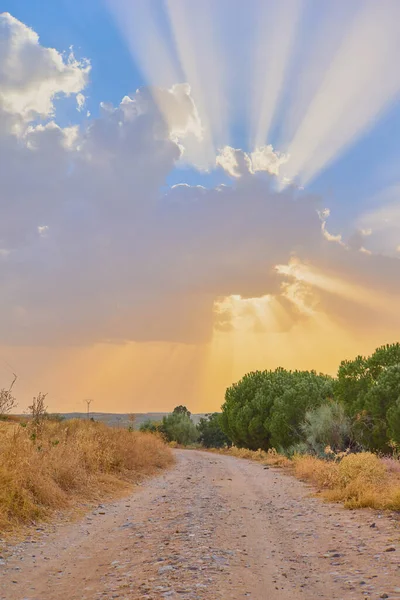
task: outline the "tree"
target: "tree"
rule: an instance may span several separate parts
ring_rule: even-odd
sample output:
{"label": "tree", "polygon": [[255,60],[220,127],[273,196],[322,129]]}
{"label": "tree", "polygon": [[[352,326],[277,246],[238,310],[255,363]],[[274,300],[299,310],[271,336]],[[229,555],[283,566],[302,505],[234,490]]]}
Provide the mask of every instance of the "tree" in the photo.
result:
{"label": "tree", "polygon": [[325,375],[320,375],[313,371],[289,371],[279,368],[274,371],[253,372],[246,375],[239,381],[226,390],[225,401],[222,407],[221,425],[224,432],[235,445],[255,450],[260,449],[267,450],[272,447],[284,449],[299,442],[302,437],[301,427],[306,411],[321,404],[333,396],[333,379]]}
{"label": "tree", "polygon": [[283,390],[274,402],[269,423],[269,428],[271,435],[271,445],[277,449],[286,449],[291,446],[300,443],[304,438],[302,426],[307,411],[314,409],[333,397],[333,380],[328,376],[318,374],[314,371],[295,371],[285,373],[285,386]]}
{"label": "tree", "polygon": [[199,434],[197,428],[191,419],[186,413],[180,412],[174,412],[168,416],[164,416],[161,424],[159,430],[165,437],[167,441],[171,442],[172,441],[182,445],[188,445],[194,443],[198,440]]}
{"label": "tree", "polygon": [[397,402],[400,395],[400,343],[378,347],[370,357],[358,357],[353,361],[343,361],[339,367],[336,391],[338,399],[342,401],[348,414],[354,419],[354,436],[361,448],[378,451],[390,451],[390,441],[394,440],[397,435],[397,407]]}
{"label": "tree", "polygon": [[274,400],[267,393],[269,372],[256,371],[247,374],[238,382],[233,384],[226,390],[225,401],[222,407],[221,428],[230,440],[237,446],[255,450],[259,448],[266,449],[270,448],[270,434],[266,423]]}
{"label": "tree", "polygon": [[221,415],[218,413],[213,413],[201,418],[197,427],[199,434],[199,442],[207,448],[220,448],[233,445],[231,441],[224,432],[221,427]]}
{"label": "tree", "polygon": [[173,414],[184,414],[188,416],[189,417],[191,417],[191,413],[187,408],[187,407],[183,405],[178,405],[180,406],[175,407],[173,411]]}

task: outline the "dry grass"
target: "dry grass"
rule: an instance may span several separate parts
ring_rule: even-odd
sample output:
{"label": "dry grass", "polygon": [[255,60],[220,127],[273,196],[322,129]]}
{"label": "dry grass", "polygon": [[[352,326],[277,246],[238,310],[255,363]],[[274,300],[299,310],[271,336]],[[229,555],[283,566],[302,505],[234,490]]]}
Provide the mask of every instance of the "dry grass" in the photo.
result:
{"label": "dry grass", "polygon": [[338,460],[323,460],[313,456],[305,455],[297,455],[290,459],[279,454],[274,449],[267,452],[261,450],[253,451],[233,447],[222,451],[222,453],[241,458],[253,460],[267,465],[281,467],[289,470],[298,478],[313,484],[326,500],[343,503],[349,509],[368,507],[378,509],[386,509],[400,511],[400,460],[388,457],[382,458],[368,452],[349,454]]}
{"label": "dry grass", "polygon": [[292,466],[292,462],[286,457],[278,453],[273,449],[269,450],[266,452],[260,449],[256,451],[254,451],[242,448],[232,447],[221,450],[215,450],[216,452],[240,458],[252,460],[266,465],[282,467],[288,467]]}
{"label": "dry grass", "polygon": [[377,509],[383,509],[400,510],[400,466],[399,461],[395,459],[381,458],[374,454],[367,452],[356,454],[349,454],[339,461],[327,461],[308,456],[296,456],[293,460],[296,476],[303,480],[310,481],[321,491],[323,497],[330,501],[341,502],[348,508],[358,508],[369,507]]}
{"label": "dry grass", "polygon": [[115,492],[128,482],[132,482],[169,465],[173,460],[172,453],[162,440],[153,434],[142,433],[110,428],[102,424],[77,420],[58,422],[46,421],[38,430],[29,422],[24,428],[21,424],[0,422],[0,530],[6,530],[22,524],[28,524],[47,517],[55,510],[68,508],[78,501],[98,499]]}

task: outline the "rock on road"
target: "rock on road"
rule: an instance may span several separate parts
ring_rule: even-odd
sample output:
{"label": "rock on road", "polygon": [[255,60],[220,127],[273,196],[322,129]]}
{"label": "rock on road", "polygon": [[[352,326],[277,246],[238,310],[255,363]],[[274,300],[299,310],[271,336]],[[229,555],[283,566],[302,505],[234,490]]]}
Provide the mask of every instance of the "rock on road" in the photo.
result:
{"label": "rock on road", "polygon": [[292,477],[274,469],[232,457],[196,451],[176,451],[177,465],[154,478],[146,481],[128,498],[100,506],[76,522],[45,527],[18,545],[6,548],[0,560],[0,600],[89,600],[130,599],[235,600],[244,598],[263,600],[383,598],[400,599],[400,552],[398,523],[395,517],[370,511],[347,511],[336,505],[329,505],[311,497],[309,488]]}

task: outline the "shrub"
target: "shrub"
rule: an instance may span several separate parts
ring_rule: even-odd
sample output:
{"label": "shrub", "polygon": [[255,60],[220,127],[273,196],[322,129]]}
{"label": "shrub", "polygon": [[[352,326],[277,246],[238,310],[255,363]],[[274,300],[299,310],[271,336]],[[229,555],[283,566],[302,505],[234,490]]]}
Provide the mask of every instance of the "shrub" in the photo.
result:
{"label": "shrub", "polygon": [[144,432],[155,433],[159,432],[161,423],[159,422],[153,421],[150,419],[148,419],[142,423],[139,428],[139,431]]}
{"label": "shrub", "polygon": [[176,442],[181,445],[188,445],[197,442],[199,435],[197,428],[189,416],[186,413],[176,412],[164,417],[159,428],[159,430],[168,442]]}
{"label": "shrub", "polygon": [[304,450],[308,449],[310,451],[321,456],[325,454],[325,448],[329,446],[332,451],[336,453],[344,450],[351,445],[351,422],[349,418],[345,413],[344,407],[338,402],[333,401],[322,405],[312,410],[307,411],[301,429],[304,436]]}
{"label": "shrub", "polygon": [[354,454],[348,454],[340,460],[330,462],[311,456],[300,456],[294,457],[295,474],[302,479],[310,481],[319,489],[327,500],[344,503],[347,508],[357,508],[368,507],[380,509],[400,510],[400,475],[393,469],[389,469],[385,460],[380,458],[376,455],[368,452]]}
{"label": "shrub", "polygon": [[221,427],[221,415],[217,412],[212,414],[207,414],[206,417],[202,417],[197,427],[199,434],[199,441],[205,448],[217,448],[228,447],[233,444],[223,431]]}
{"label": "shrub", "polygon": [[17,406],[17,402],[12,392],[15,383],[17,379],[17,375],[14,375],[14,378],[9,388],[8,389],[4,388],[0,390],[0,417],[3,417],[13,410]]}

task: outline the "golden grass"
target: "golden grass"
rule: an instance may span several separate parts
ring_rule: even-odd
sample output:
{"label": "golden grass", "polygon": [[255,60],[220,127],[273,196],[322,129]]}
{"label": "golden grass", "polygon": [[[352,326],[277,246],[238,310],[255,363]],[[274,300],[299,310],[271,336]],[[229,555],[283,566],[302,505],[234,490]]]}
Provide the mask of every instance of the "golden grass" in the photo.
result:
{"label": "golden grass", "polygon": [[284,467],[290,467],[292,464],[288,458],[278,453],[273,449],[269,450],[266,452],[260,449],[256,451],[249,450],[244,448],[239,448],[232,446],[234,447],[217,450],[212,450],[214,451],[239,458],[249,459],[266,465]]}
{"label": "golden grass", "polygon": [[[295,456],[293,460],[295,475],[301,479],[312,482],[327,500],[344,503],[345,507],[353,509],[367,507],[378,509],[400,510],[400,475],[397,471],[396,465],[400,461],[393,459],[383,459],[374,454],[366,452],[355,454],[349,454],[339,461],[327,461],[308,456]],[[393,464],[393,470],[389,467],[391,460]]]}
{"label": "golden grass", "polygon": [[386,509],[400,511],[400,460],[393,458],[382,458],[372,453],[366,452],[349,454],[338,460],[325,460],[309,455],[296,455],[291,459],[279,454],[274,449],[267,452],[261,450],[253,451],[232,447],[221,452],[225,454],[257,461],[267,465],[281,467],[287,469],[298,478],[311,483],[320,493],[322,497],[329,501],[343,503],[345,507],[350,509],[368,507],[376,509]]}
{"label": "golden grass", "polygon": [[19,525],[28,524],[47,517],[55,510],[68,508],[81,501],[90,501],[114,493],[128,482],[133,482],[171,464],[173,460],[172,453],[160,438],[153,434],[134,432],[122,429],[113,429],[102,424],[78,420],[60,422],[45,421],[37,431],[31,422],[24,427],[20,424],[4,422],[0,423],[0,530],[5,531]]}

